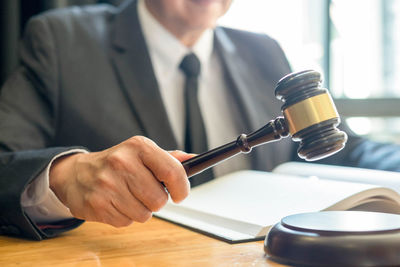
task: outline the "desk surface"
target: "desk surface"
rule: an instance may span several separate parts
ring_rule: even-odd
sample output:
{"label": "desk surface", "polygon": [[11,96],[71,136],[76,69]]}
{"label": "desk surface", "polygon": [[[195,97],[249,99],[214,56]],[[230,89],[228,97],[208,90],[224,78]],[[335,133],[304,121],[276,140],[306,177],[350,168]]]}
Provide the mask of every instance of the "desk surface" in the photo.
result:
{"label": "desk surface", "polygon": [[39,242],[0,236],[0,266],[38,266],[61,266],[190,266],[283,266],[269,260],[265,255],[262,241],[237,244],[232,245],[155,218],[144,224],[135,223],[128,227],[119,229],[104,224],[87,222],[78,228],[55,238]]}

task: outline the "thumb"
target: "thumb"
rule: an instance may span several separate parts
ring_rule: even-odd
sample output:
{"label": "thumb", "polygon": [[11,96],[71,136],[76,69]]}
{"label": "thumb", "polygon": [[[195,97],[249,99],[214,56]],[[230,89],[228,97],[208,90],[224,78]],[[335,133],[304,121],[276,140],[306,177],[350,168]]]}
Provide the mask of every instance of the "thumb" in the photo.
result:
{"label": "thumb", "polygon": [[182,162],[191,158],[197,155],[195,154],[190,153],[190,154],[179,150],[175,150],[173,151],[168,151],[168,153],[181,162]]}

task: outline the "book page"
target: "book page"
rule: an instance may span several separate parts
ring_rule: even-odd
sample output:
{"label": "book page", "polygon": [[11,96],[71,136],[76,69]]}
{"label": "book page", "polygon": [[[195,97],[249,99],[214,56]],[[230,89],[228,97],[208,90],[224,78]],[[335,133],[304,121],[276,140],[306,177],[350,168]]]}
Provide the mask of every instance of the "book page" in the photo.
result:
{"label": "book page", "polygon": [[272,172],[282,174],[316,178],[345,181],[372,184],[378,185],[390,188],[400,193],[400,173],[396,172],[385,171],[339,166],[327,165],[312,163],[290,162],[279,165]]}
{"label": "book page", "polygon": [[[183,224],[182,220],[191,220],[189,226],[210,232],[212,229],[205,229],[208,225],[221,224],[217,227],[228,228],[230,224],[243,223],[252,227],[244,227],[236,226],[236,231],[246,235],[254,235],[260,229],[258,235],[265,234],[267,227],[276,223],[283,217],[293,214],[305,212],[319,211],[327,208],[350,196],[376,187],[373,185],[350,183],[328,180],[303,179],[292,176],[256,171],[240,171],[216,179],[193,189],[188,198],[179,204],[168,203],[165,208],[154,215]],[[345,207],[348,203],[341,203],[341,208]],[[220,219],[225,217],[225,221]]]}
{"label": "book page", "polygon": [[353,210],[366,211],[383,212],[400,214],[400,195],[395,191],[389,188],[381,187],[377,187],[365,190],[357,194],[352,195],[328,207],[323,210]]}

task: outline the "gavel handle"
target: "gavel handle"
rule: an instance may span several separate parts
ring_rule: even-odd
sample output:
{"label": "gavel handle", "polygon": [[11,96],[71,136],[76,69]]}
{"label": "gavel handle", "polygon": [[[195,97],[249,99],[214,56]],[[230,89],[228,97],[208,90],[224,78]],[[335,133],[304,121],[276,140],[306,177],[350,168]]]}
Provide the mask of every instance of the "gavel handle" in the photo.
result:
{"label": "gavel handle", "polygon": [[288,136],[288,129],[284,117],[279,117],[271,121],[258,130],[247,135],[242,133],[236,140],[196,156],[188,160],[181,162],[189,178],[215,165],[240,153],[249,153],[253,147],[273,141],[279,140],[283,137]]}

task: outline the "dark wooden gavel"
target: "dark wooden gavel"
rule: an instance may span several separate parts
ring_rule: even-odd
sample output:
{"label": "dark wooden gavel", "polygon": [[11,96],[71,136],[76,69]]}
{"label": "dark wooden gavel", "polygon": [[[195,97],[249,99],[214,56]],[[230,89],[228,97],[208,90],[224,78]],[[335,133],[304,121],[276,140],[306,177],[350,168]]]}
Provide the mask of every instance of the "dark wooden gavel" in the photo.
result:
{"label": "dark wooden gavel", "polygon": [[340,122],[340,118],[328,90],[321,88],[321,76],[318,72],[311,70],[304,71],[290,74],[282,78],[277,84],[275,91],[275,96],[284,102],[282,109],[283,117],[278,117],[256,131],[249,134],[240,134],[236,140],[196,156],[188,160],[182,162],[188,177],[195,175],[239,153],[249,153],[253,147],[279,140],[283,137],[287,137],[290,134],[293,140],[300,143],[297,152],[300,157],[308,161],[313,161],[327,157],[339,151],[344,147],[347,140],[347,134],[337,128]]}

